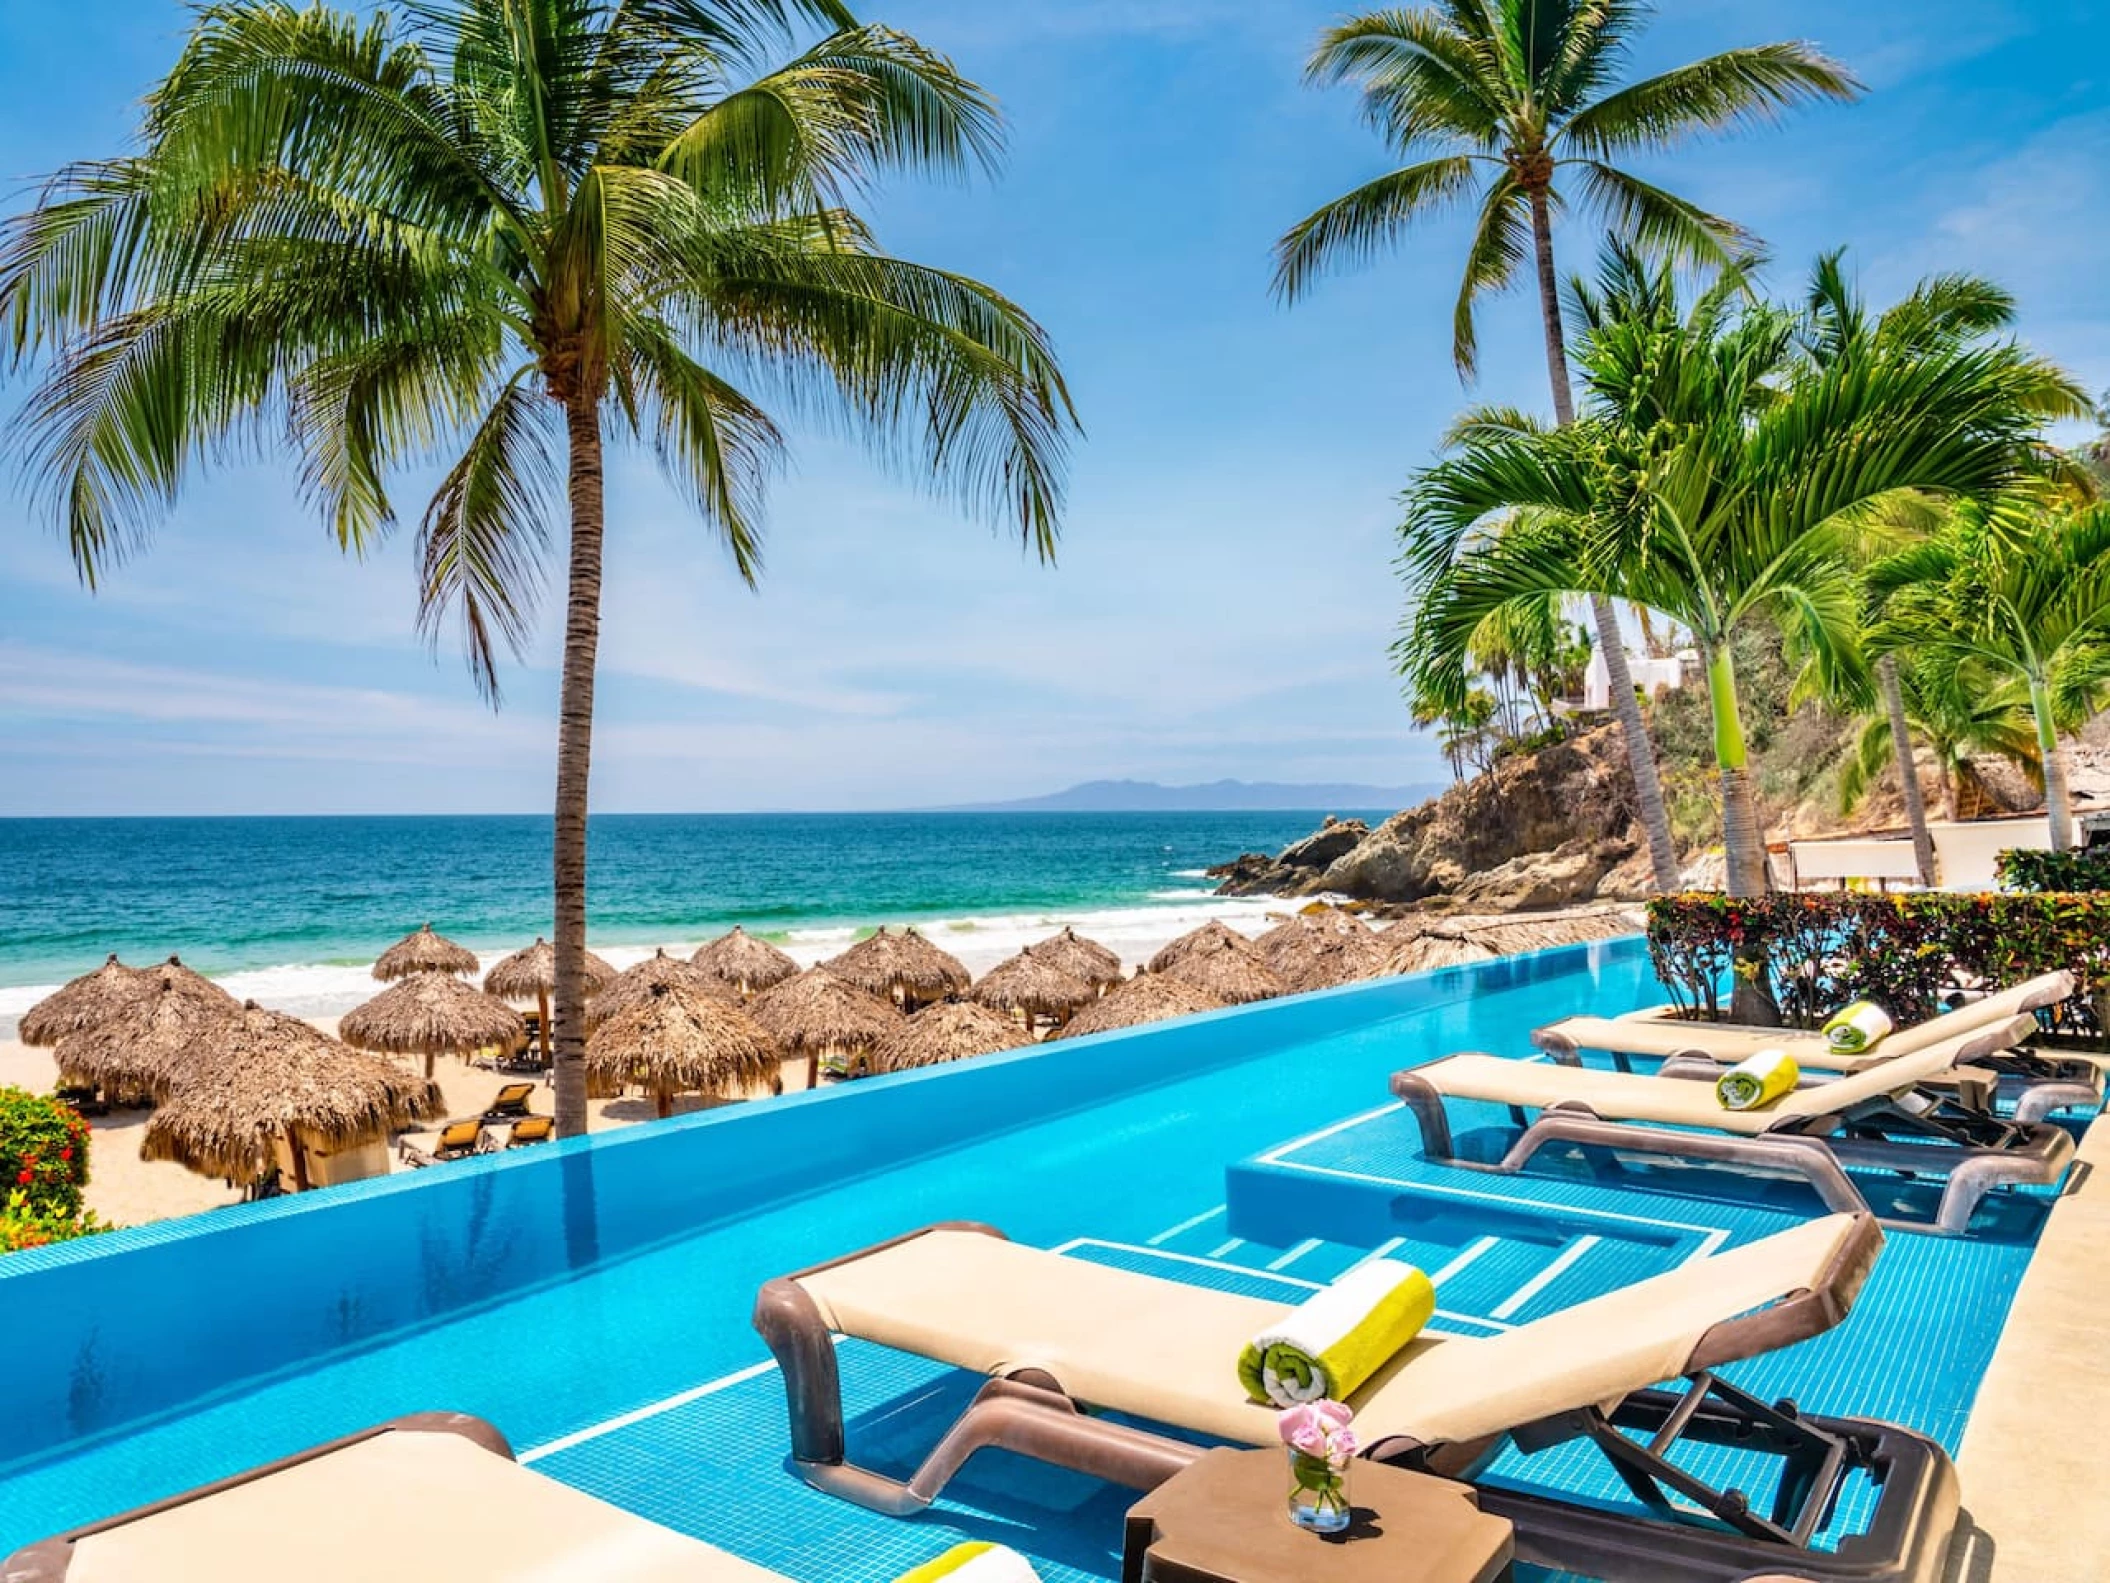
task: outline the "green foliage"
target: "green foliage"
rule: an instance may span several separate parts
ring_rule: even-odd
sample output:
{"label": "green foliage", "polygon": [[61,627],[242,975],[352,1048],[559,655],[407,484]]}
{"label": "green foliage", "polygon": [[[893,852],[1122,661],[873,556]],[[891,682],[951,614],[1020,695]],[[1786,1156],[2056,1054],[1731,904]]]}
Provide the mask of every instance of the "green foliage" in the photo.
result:
{"label": "green foliage", "polygon": [[1789,1025],[1810,1028],[1851,999],[1870,997],[1903,1021],[1935,1015],[1957,969],[2003,987],[2048,971],[2068,969],[2091,996],[2110,988],[2110,894],[1969,894],[1922,892],[1881,895],[1849,893],[1778,893],[1744,899],[1704,892],[1657,898],[1648,905],[1648,940],[1656,972],[1682,1006],[1716,1018],[1735,958],[1763,955],[1776,1001]]}
{"label": "green foliage", "polygon": [[26,1212],[72,1217],[81,1210],[82,1192],[89,1179],[89,1126],[74,1110],[55,1098],[12,1087],[0,1087],[0,1189],[23,1197]]}
{"label": "green foliage", "polygon": [[100,1221],[92,1211],[78,1210],[69,1213],[52,1208],[34,1206],[26,1190],[17,1188],[9,1191],[0,1202],[0,1254],[44,1246],[114,1229]]}
{"label": "green foliage", "polygon": [[1529,273],[1534,230],[1554,208],[1588,210],[1622,236],[1668,257],[1718,266],[1750,242],[1735,224],[1636,177],[1622,163],[1631,156],[1659,153],[1698,133],[1760,122],[1811,99],[1847,100],[1860,90],[1851,75],[1804,43],[1779,43],[1732,50],[1639,81],[1622,82],[1634,39],[1649,18],[1642,0],[1494,0],[1484,5],[1381,10],[1339,21],[1323,33],[1307,64],[1307,80],[1322,85],[1351,84],[1360,92],[1365,119],[1405,163],[1318,209],[1276,244],[1276,291],[1293,300],[1328,268],[1359,263],[1396,244],[1416,220],[1476,200],[1478,217],[1454,316],[1454,361],[1469,376],[1477,361],[1476,303]]}
{"label": "green foliage", "polygon": [[1997,872],[2000,883],[2010,890],[2037,893],[2080,893],[2110,891],[2110,853],[2087,849],[2058,852],[2042,849],[2011,849],[1998,855]]}

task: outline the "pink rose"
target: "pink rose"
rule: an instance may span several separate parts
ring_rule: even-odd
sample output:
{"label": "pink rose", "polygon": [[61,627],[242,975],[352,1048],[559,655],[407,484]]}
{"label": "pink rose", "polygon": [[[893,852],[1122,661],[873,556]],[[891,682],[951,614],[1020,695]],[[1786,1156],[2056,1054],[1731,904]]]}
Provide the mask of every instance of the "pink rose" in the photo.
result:
{"label": "pink rose", "polygon": [[1327,1399],[1286,1409],[1278,1415],[1278,1434],[1287,1446],[1304,1454],[1333,1461],[1339,1457],[1343,1466],[1356,1450],[1355,1438],[1348,1428],[1353,1416],[1352,1409]]}

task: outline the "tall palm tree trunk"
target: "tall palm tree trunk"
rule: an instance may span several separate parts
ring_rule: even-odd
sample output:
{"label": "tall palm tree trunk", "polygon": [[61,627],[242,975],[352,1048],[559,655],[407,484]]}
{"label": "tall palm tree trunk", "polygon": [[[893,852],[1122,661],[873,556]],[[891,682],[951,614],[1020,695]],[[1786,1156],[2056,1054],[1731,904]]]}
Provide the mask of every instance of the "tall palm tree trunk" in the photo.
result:
{"label": "tall palm tree trunk", "polygon": [[2030,681],[2030,698],[2037,731],[2046,799],[2051,849],[2056,852],[2068,851],[2072,844],[2072,813],[2064,748],[2060,741],[2053,717],[2048,683],[2033,676]]}
{"label": "tall palm tree trunk", "polygon": [[[1768,891],[1765,853],[1748,766],[1747,743],[1742,729],[1732,654],[1726,645],[1707,650],[1709,695],[1719,773],[1727,891],[1731,897],[1761,897]],[[1779,1007],[1772,988],[1769,949],[1763,934],[1747,933],[1734,951],[1731,1015],[1734,1021],[1770,1026],[1780,1023]]]}
{"label": "tall palm tree trunk", "polygon": [[1913,750],[1900,680],[1894,656],[1885,654],[1877,663],[1877,674],[1887,713],[1907,819],[1912,835],[1918,881],[1925,888],[1935,884],[1935,852]]}
{"label": "tall palm tree trunk", "polygon": [[597,404],[583,397],[565,403],[569,444],[570,562],[561,687],[553,850],[555,982],[553,1014],[555,1121],[559,1137],[582,1135],[587,1129],[586,1088],[583,1065],[587,1030],[584,1011],[589,786],[604,535],[604,485],[600,417]]}
{"label": "tall palm tree trunk", "polygon": [[[1680,889],[1681,875],[1648,729],[1641,712],[1614,606],[1609,598],[1592,594],[1590,603],[1599,649],[1606,663],[1610,700],[1619,722],[1636,791],[1638,815],[1647,838],[1654,882],[1658,892],[1671,893]],[[1531,192],[1531,211],[1543,331],[1556,418],[1563,427],[1575,421],[1572,393],[1560,315],[1559,296],[1552,246],[1550,208],[1544,190]]]}

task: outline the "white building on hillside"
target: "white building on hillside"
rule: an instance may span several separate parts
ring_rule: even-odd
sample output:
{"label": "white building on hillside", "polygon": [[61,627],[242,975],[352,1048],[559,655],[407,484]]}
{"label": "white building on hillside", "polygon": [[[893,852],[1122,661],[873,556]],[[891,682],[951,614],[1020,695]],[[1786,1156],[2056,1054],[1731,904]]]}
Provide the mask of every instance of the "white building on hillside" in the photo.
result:
{"label": "white building on hillside", "polygon": [[[1684,651],[1670,658],[1659,659],[1634,656],[1629,650],[1628,664],[1634,684],[1644,696],[1651,696],[1661,688],[1676,689],[1683,687],[1685,661],[1693,651]],[[1594,649],[1584,675],[1582,709],[1587,712],[1603,712],[1611,707],[1608,669],[1601,651]]]}

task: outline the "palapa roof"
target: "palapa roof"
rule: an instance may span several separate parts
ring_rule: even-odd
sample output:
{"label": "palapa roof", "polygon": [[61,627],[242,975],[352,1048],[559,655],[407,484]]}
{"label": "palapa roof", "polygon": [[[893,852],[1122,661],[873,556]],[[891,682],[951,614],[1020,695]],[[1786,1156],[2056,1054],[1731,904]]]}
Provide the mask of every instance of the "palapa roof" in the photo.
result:
{"label": "palapa roof", "polygon": [[724,984],[751,993],[764,991],[796,975],[800,968],[790,956],[768,942],[753,937],[736,925],[732,930],[699,948],[691,958],[693,964]]}
{"label": "palapa roof", "polygon": [[49,1046],[67,1035],[103,1022],[147,991],[140,970],[125,967],[113,952],[98,969],[75,978],[31,1007],[19,1020],[18,1037],[29,1046]]}
{"label": "palapa roof", "polygon": [[[544,938],[538,936],[534,944],[518,951],[500,961],[485,975],[484,988],[487,993],[510,999],[530,999],[552,992],[555,986],[555,948]],[[604,960],[590,950],[585,953],[584,973],[588,995],[592,995],[615,977],[615,970]]]}
{"label": "palapa roof", "polygon": [[658,1090],[735,1091],[777,1076],[784,1054],[777,1040],[715,986],[708,990],[673,981],[645,982],[643,988],[634,991],[589,1034],[584,1058],[588,1076],[611,1084],[640,1079]]}
{"label": "palapa roof", "polygon": [[1122,984],[1078,1013],[1050,1038],[1062,1039],[1126,1028],[1221,1008],[1225,1002],[1201,988],[1181,980],[1156,974],[1142,974]]}
{"label": "palapa roof", "polygon": [[198,1172],[248,1183],[266,1167],[274,1137],[297,1128],[304,1140],[334,1150],[373,1140],[440,1114],[444,1105],[437,1086],[387,1059],[354,1050],[296,1018],[260,1008],[252,1000],[215,1028],[209,1053],[149,1120],[141,1152],[146,1160],[174,1160]]}
{"label": "palapa roof", "polygon": [[893,1072],[954,1061],[1031,1044],[1031,1038],[1009,1017],[975,1004],[964,1002],[942,1002],[923,1009],[899,1022],[873,1049],[868,1062],[873,1073]]}
{"label": "palapa roof", "polygon": [[1290,986],[1261,959],[1248,943],[1226,929],[1227,939],[1202,939],[1174,958],[1163,971],[1165,976],[1176,978],[1202,989],[1227,1003],[1242,1004],[1288,993]]}
{"label": "palapa roof", "polygon": [[1121,958],[1113,950],[1089,938],[1078,936],[1072,927],[1066,926],[1058,932],[1028,948],[1036,957],[1052,962],[1065,972],[1098,990],[1120,982],[1123,977]]}
{"label": "palapa roof", "polygon": [[589,1029],[618,1012],[651,998],[657,988],[670,987],[720,1000],[737,999],[737,990],[685,959],[668,956],[664,949],[615,975],[588,1003],[587,1017]]}
{"label": "palapa roof", "polygon": [[216,1032],[238,1014],[236,1003],[196,994],[166,970],[141,970],[131,998],[92,1025],[66,1034],[53,1048],[58,1069],[70,1079],[108,1089],[113,1096],[145,1095],[157,1103],[166,1099],[178,1083],[200,1072],[212,1058]]}
{"label": "palapa roof", "polygon": [[815,967],[799,974],[759,996],[749,1008],[755,1020],[782,1043],[788,1052],[868,1050],[903,1021],[895,1005],[843,980],[825,967]]}
{"label": "palapa roof", "polygon": [[372,970],[373,978],[385,982],[400,980],[418,973],[475,974],[480,966],[479,959],[466,948],[435,933],[429,921],[381,954]]}
{"label": "palapa roof", "polygon": [[445,971],[428,971],[405,977],[341,1018],[338,1037],[351,1046],[369,1050],[415,1055],[468,1054],[494,1046],[516,1051],[526,1040],[526,1022],[514,1008]]}
{"label": "palapa roof", "polygon": [[972,979],[964,965],[910,927],[895,933],[882,925],[874,934],[821,965],[845,981],[881,997],[900,991],[924,1000],[966,991]]}
{"label": "palapa roof", "polygon": [[967,991],[971,1001],[1006,1013],[1015,1009],[1036,1015],[1063,1016],[1098,996],[1097,988],[1065,971],[1053,961],[1040,956],[1034,948],[1028,948],[993,967]]}
{"label": "palapa roof", "polygon": [[1639,931],[1645,921],[1623,907],[1585,911],[1484,917],[1460,916],[1430,920],[1410,919],[1390,927],[1379,938],[1385,951],[1381,972],[1406,973],[1467,964],[1503,956],[1614,937]]}
{"label": "palapa roof", "polygon": [[1168,943],[1149,960],[1148,971],[1152,974],[1163,973],[1183,957],[1198,951],[1228,949],[1243,953],[1255,961],[1259,959],[1252,942],[1243,935],[1213,919]]}
{"label": "palapa roof", "polygon": [[1329,909],[1324,912],[1300,914],[1278,924],[1254,941],[1255,951],[1286,984],[1299,991],[1328,988],[1380,973],[1388,951],[1377,935],[1358,919]]}

